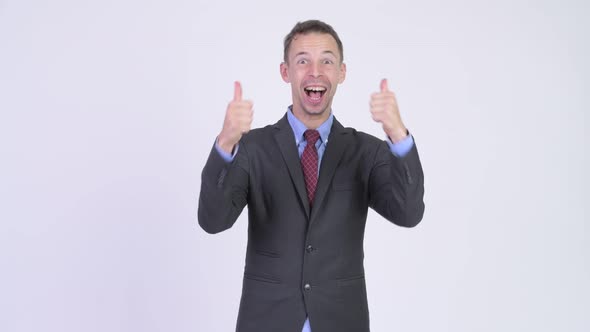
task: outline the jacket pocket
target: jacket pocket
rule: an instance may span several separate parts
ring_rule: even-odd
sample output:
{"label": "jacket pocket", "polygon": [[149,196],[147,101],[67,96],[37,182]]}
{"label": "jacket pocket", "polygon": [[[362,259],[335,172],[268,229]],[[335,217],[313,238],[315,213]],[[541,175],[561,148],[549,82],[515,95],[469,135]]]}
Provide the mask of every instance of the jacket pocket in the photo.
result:
{"label": "jacket pocket", "polygon": [[273,258],[279,258],[280,256],[280,254],[264,250],[262,250],[256,249],[255,252],[256,254],[265,256]]}
{"label": "jacket pocket", "polygon": [[248,273],[244,273],[244,277],[247,279],[263,282],[276,284],[280,284],[281,280],[275,277],[271,276],[256,274]]}
{"label": "jacket pocket", "polygon": [[344,278],[340,278],[336,279],[337,284],[340,286],[346,286],[352,284],[359,281],[363,281],[365,277],[364,274],[360,274],[362,275],[357,275]]}

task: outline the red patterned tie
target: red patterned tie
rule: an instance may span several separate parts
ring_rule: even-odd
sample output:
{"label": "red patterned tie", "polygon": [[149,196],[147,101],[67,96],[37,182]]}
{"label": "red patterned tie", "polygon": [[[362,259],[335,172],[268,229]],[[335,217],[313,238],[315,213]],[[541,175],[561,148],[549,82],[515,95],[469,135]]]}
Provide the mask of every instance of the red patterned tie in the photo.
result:
{"label": "red patterned tie", "polygon": [[318,155],[317,150],[315,145],[320,136],[318,130],[306,130],[304,134],[307,144],[302,154],[301,158],[301,162],[304,175],[307,193],[310,205],[311,206],[314,198],[317,185],[318,173]]}

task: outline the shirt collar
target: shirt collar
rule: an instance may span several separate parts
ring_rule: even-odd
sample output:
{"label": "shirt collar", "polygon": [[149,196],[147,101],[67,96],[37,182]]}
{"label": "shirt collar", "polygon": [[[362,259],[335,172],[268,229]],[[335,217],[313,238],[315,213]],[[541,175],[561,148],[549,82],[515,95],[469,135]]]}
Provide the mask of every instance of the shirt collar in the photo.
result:
{"label": "shirt collar", "polygon": [[[296,144],[299,145],[304,139],[303,133],[308,129],[303,122],[296,118],[292,112],[292,105],[288,107],[287,115],[287,119],[294,133]],[[320,135],[321,141],[326,144],[327,144],[334,118],[332,112],[327,120],[320,125],[317,129]]]}

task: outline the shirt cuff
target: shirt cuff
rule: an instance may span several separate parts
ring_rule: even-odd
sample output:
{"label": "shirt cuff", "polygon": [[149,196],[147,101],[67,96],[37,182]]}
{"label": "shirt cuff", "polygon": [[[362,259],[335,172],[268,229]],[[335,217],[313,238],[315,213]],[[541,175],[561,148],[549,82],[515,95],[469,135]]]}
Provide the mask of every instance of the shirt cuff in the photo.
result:
{"label": "shirt cuff", "polygon": [[215,148],[221,157],[225,162],[232,162],[234,158],[238,151],[239,147],[239,143],[234,147],[233,152],[232,154],[226,152],[222,149],[221,148],[218,143],[218,141],[216,138],[215,144]]}
{"label": "shirt cuff", "polygon": [[414,141],[412,135],[408,134],[404,139],[397,143],[393,143],[388,137],[386,141],[390,148],[391,152],[395,155],[399,157],[403,157],[408,154],[408,153],[412,148],[414,144]]}

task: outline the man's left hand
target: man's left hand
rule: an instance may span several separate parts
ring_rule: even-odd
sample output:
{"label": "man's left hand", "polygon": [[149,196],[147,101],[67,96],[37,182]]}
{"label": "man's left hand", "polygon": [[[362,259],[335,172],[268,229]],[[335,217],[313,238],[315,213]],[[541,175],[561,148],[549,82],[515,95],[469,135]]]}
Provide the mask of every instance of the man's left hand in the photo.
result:
{"label": "man's left hand", "polygon": [[383,129],[392,142],[396,143],[404,139],[407,135],[407,130],[401,119],[395,95],[388,87],[387,80],[383,79],[380,85],[380,92],[374,93],[371,95],[370,106],[370,110],[373,120],[382,124]]}

